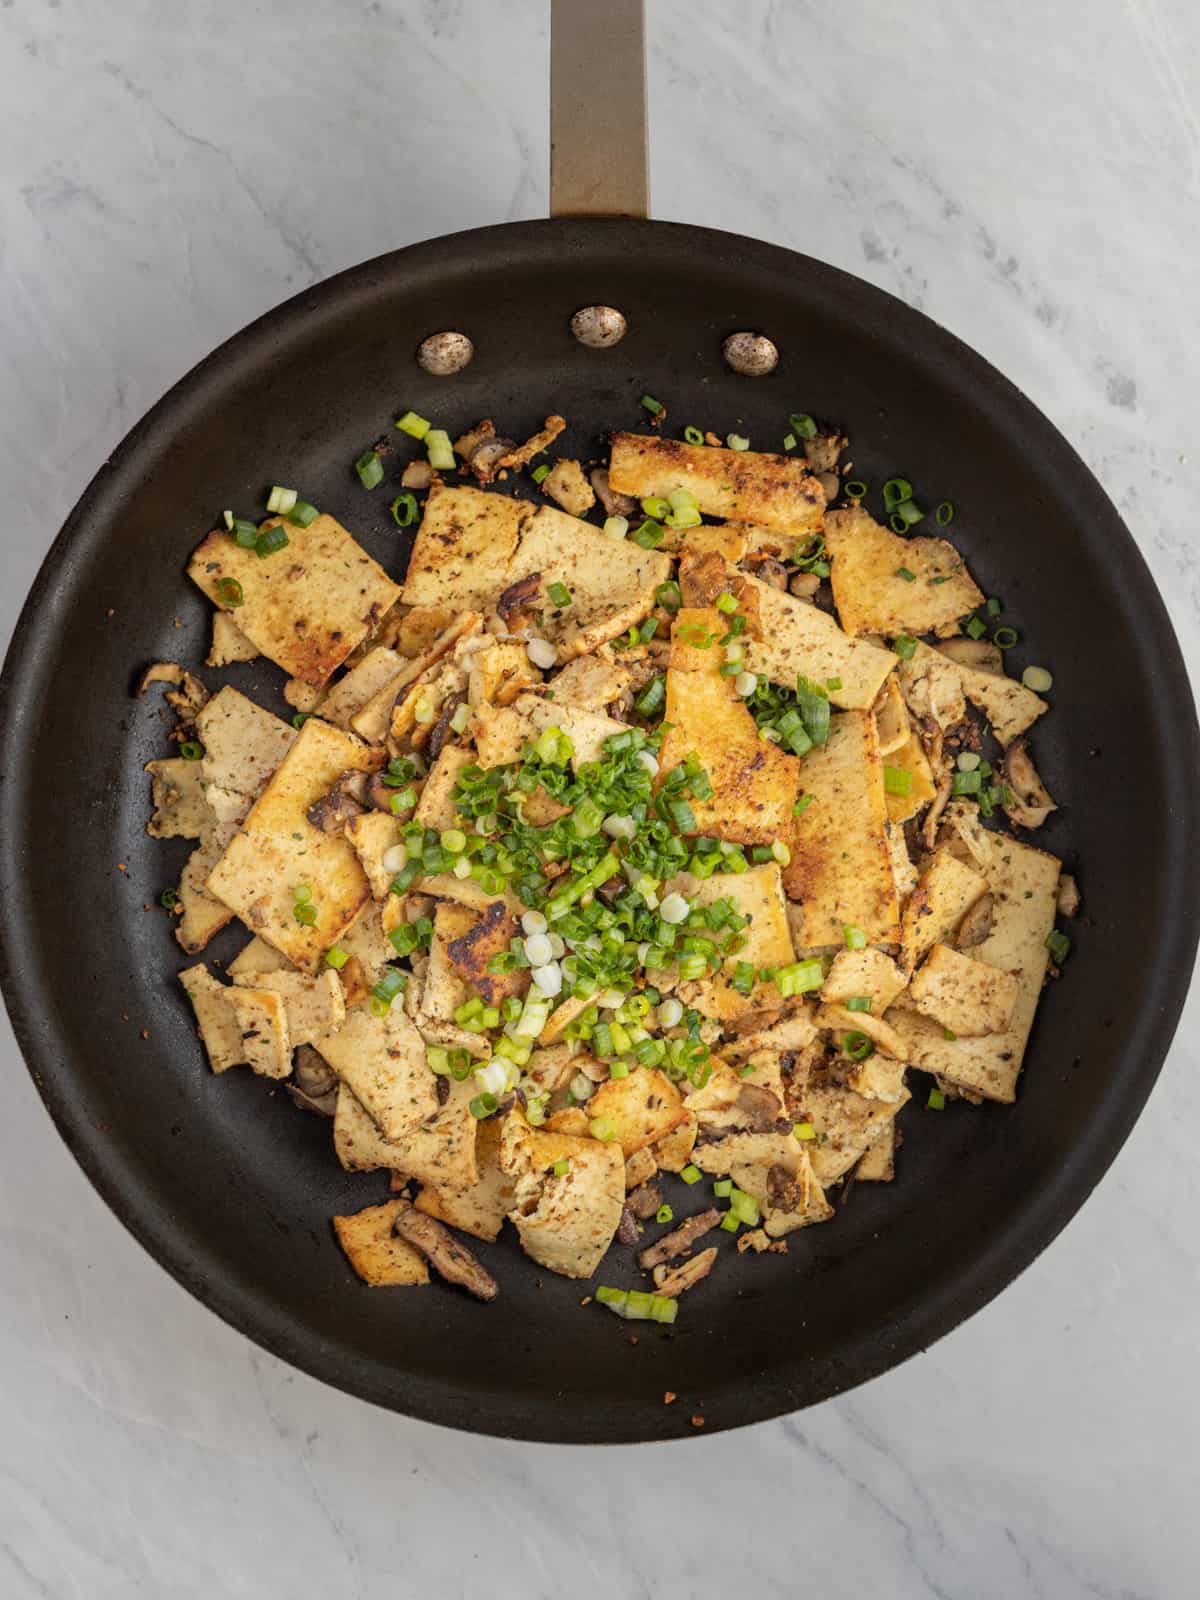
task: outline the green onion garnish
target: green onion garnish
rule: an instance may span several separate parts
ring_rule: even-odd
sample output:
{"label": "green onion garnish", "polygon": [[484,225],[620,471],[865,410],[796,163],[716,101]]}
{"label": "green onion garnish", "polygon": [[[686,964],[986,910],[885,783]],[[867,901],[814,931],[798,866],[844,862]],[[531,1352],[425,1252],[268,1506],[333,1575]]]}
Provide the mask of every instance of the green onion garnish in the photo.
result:
{"label": "green onion garnish", "polygon": [[726,438],[726,444],[729,449],[736,452],[744,452],[750,450],[750,441],[748,437],[733,433],[729,433]]}
{"label": "green onion garnish", "polygon": [[739,602],[733,594],[726,592],[717,596],[715,603],[716,609],[722,613],[729,614],[738,610]]}
{"label": "green onion garnish", "polygon": [[690,425],[683,428],[683,436],[686,442],[692,445],[704,445],[704,433],[699,429]]}
{"label": "green onion garnish", "polygon": [[874,1052],[874,1044],[868,1035],[857,1030],[851,1030],[842,1036],[842,1050],[852,1061],[861,1062],[869,1058]]}
{"label": "green onion garnish", "polygon": [[943,527],[947,526],[954,520],[955,509],[953,503],[948,500],[944,500],[935,509],[935,519],[938,526]]}
{"label": "green onion garnish", "polygon": [[660,676],[653,679],[635,699],[635,708],[640,716],[647,719],[660,711],[665,702],[665,678]]}
{"label": "green onion garnish", "polygon": [[911,500],[913,491],[912,485],[909,481],[902,478],[892,478],[885,481],[882,492],[885,509],[890,513],[902,504]]}
{"label": "green onion garnish", "polygon": [[847,1011],[852,1012],[867,1012],[871,1011],[872,1000],[870,996],[848,997],[844,1004]]}
{"label": "green onion garnish", "polygon": [[1065,960],[1071,949],[1071,940],[1067,935],[1058,930],[1052,930],[1046,937],[1045,946],[1056,963],[1060,964]]}
{"label": "green onion garnish", "polygon": [[826,687],[829,691],[834,692],[841,690],[843,686],[842,681],[840,677],[832,677],[826,680]]}
{"label": "green onion garnish", "polygon": [[409,527],[416,521],[418,513],[418,505],[415,495],[410,491],[405,491],[396,497],[391,504],[390,511],[396,525],[402,527]]}
{"label": "green onion garnish", "polygon": [[660,416],[664,414],[666,408],[659,401],[649,394],[643,394],[640,400],[641,406],[652,415],[656,416]]}
{"label": "green onion garnish", "polygon": [[531,477],[535,483],[540,484],[549,476],[551,469],[550,465],[546,463],[542,463],[531,470]]}
{"label": "green onion garnish", "polygon": [[798,442],[794,433],[789,432],[783,439],[783,451],[790,452],[796,448]]}
{"label": "green onion garnish", "polygon": [[1006,650],[1012,648],[1018,643],[1020,636],[1017,630],[1010,627],[1002,627],[995,630],[992,636],[993,643],[1001,650]]}
{"label": "green onion garnish", "polygon": [[678,611],[682,602],[680,585],[672,579],[657,586],[655,593],[655,602],[664,609],[672,613]]}
{"label": "green onion garnish", "polygon": [[431,427],[431,423],[410,409],[396,422],[395,427],[418,440],[424,439]]}
{"label": "green onion garnish", "polygon": [[867,944],[867,938],[864,930],[856,925],[844,925],[843,932],[846,948],[853,950],[857,950],[865,948]]}
{"label": "green onion garnish", "polygon": [[898,520],[902,524],[901,531],[916,524],[924,518],[925,512],[911,500],[906,500],[896,506],[891,519],[893,524]]}
{"label": "green onion garnish", "polygon": [[994,618],[1001,614],[1003,608],[1002,603],[999,598],[994,596],[988,598],[985,603],[985,610],[988,616]]}
{"label": "green onion garnish", "polygon": [[816,436],[818,430],[817,425],[813,418],[807,414],[790,414],[788,420],[791,430],[800,438],[807,440]]}
{"label": "green onion garnish", "polygon": [[453,470],[457,464],[449,435],[445,430],[430,428],[425,434],[424,439],[429,463],[436,471]]}
{"label": "green onion garnish", "polygon": [[628,536],[632,542],[645,549],[656,549],[661,542],[664,532],[662,525],[652,519],[648,518]]}
{"label": "green onion garnish", "polygon": [[382,481],[384,474],[381,458],[375,450],[371,449],[363,453],[355,462],[355,470],[364,488],[373,489]]}
{"label": "green onion garnish", "polygon": [[956,797],[965,795],[978,794],[982,791],[983,777],[978,769],[964,771],[957,771],[952,775],[951,794]]}
{"label": "green onion garnish", "polygon": [[218,598],[222,604],[231,608],[240,607],[244,602],[244,593],[242,585],[237,579],[230,577],[223,577],[218,582],[216,586]]}
{"label": "green onion garnish", "polygon": [[860,480],[849,480],[844,483],[843,490],[847,498],[854,500],[864,499],[868,492],[868,487],[866,483]]}
{"label": "green onion garnish", "polygon": [[911,583],[916,581],[916,574],[903,565],[895,570],[894,575],[907,582]]}
{"label": "green onion garnish", "polygon": [[179,903],[179,896],[177,892],[174,888],[167,888],[162,891],[159,898],[159,903],[164,909],[171,910]]}
{"label": "green onion garnish", "polygon": [[389,1006],[396,997],[405,989],[408,979],[408,974],[394,968],[388,968],[371,990],[372,996]]}
{"label": "green onion garnish", "polygon": [[916,652],[917,640],[911,636],[903,634],[896,637],[893,641],[892,647],[895,654],[906,660],[912,659]]}
{"label": "green onion garnish", "polygon": [[930,1089],[927,1101],[927,1107],[933,1110],[940,1111],[944,1109],[946,1104],[944,1092],[935,1087]]}
{"label": "green onion garnish", "polygon": [[688,1185],[693,1185],[702,1179],[702,1173],[700,1169],[693,1164],[689,1163],[682,1168],[679,1174],[680,1178]]}
{"label": "green onion garnish", "polygon": [[912,794],[913,776],[910,770],[885,765],[883,772],[885,793],[897,796],[906,796]]}
{"label": "green onion garnish", "polygon": [[310,717],[313,713],[296,712],[291,719],[293,727],[299,731]]}
{"label": "green onion garnish", "polygon": [[240,548],[249,549],[254,548],[258,537],[258,528],[254,522],[246,519],[235,518],[232,522],[230,531],[234,541]]}
{"label": "green onion garnish", "polygon": [[472,1098],[469,1104],[469,1109],[472,1116],[480,1120],[489,1117],[497,1111],[499,1103],[497,1096],[489,1092],[484,1092]]}
{"label": "green onion garnish", "polygon": [[305,501],[298,501],[286,515],[288,521],[297,526],[307,529],[320,513],[315,506]]}
{"label": "green onion garnish", "polygon": [[277,524],[262,531],[259,535],[255,546],[256,554],[261,558],[265,558],[287,547],[290,541],[286,532],[282,526]]}
{"label": "green onion garnish", "polygon": [[792,812],[794,816],[799,816],[805,812],[812,804],[814,800],[814,796],[810,794],[802,794],[793,805]]}
{"label": "green onion garnish", "polygon": [[570,606],[572,599],[571,591],[563,583],[555,581],[549,584],[547,588],[547,593],[554,606],[561,609]]}
{"label": "green onion garnish", "polygon": [[978,640],[984,637],[987,631],[986,625],[978,616],[972,615],[965,623],[964,630],[967,635],[974,640]]}
{"label": "green onion garnish", "polygon": [[204,747],[200,742],[193,740],[181,742],[179,752],[183,759],[191,761],[197,761],[203,758],[205,751]]}
{"label": "green onion garnish", "polygon": [[271,488],[267,501],[267,511],[273,514],[281,515],[291,510],[297,502],[298,497],[297,490],[276,485]]}
{"label": "green onion garnish", "polygon": [[346,965],[350,958],[350,953],[341,947],[334,944],[325,954],[325,963],[334,970],[340,970]]}
{"label": "green onion garnish", "polygon": [[658,1209],[655,1215],[655,1221],[660,1224],[665,1224],[671,1222],[674,1217],[673,1209],[670,1204],[663,1203]]}

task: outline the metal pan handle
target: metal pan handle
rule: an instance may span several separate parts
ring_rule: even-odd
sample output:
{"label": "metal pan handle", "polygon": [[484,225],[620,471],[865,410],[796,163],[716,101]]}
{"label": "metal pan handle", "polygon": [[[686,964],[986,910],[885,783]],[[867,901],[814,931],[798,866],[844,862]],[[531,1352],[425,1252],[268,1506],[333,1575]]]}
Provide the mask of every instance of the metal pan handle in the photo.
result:
{"label": "metal pan handle", "polygon": [[644,0],[551,0],[551,142],[550,215],[622,215],[646,218],[649,208],[645,26]]}

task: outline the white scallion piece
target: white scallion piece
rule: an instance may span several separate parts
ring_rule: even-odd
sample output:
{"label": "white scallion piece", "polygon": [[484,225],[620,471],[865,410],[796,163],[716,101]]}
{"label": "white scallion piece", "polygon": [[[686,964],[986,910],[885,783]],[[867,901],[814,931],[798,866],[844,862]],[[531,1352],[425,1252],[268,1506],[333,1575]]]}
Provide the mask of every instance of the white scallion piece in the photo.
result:
{"label": "white scallion piece", "polygon": [[547,670],[553,666],[557,659],[557,648],[546,639],[536,638],[529,641],[527,648],[527,654],[530,661],[536,666],[543,670]]}
{"label": "white scallion piece", "polygon": [[394,874],[399,873],[406,866],[408,858],[407,846],[401,843],[390,847],[382,856],[382,864],[385,871]]}
{"label": "white scallion piece", "polygon": [[663,921],[673,925],[679,925],[685,921],[689,913],[689,905],[685,897],[677,892],[673,892],[666,896],[659,907],[659,914]]}
{"label": "white scallion piece", "polygon": [[543,914],[535,910],[528,910],[522,915],[521,924],[523,933],[527,936],[546,933],[548,925],[547,920]]}

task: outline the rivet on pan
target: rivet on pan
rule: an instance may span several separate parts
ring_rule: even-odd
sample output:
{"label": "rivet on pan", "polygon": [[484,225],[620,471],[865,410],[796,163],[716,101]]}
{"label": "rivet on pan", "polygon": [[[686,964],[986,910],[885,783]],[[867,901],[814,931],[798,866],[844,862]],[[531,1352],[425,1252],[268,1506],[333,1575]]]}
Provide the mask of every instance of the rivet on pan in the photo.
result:
{"label": "rivet on pan", "polygon": [[426,338],[421,344],[417,353],[418,362],[425,371],[436,376],[448,376],[463,370],[473,359],[474,347],[470,338],[464,334],[452,331],[444,331]]}
{"label": "rivet on pan", "polygon": [[627,330],[626,319],[620,311],[612,307],[603,305],[595,305],[582,308],[574,314],[571,320],[571,331],[578,341],[589,348],[602,349],[614,346],[623,338]]}
{"label": "rivet on pan", "polygon": [[729,367],[739,374],[752,377],[765,376],[774,370],[779,361],[779,352],[772,340],[762,334],[743,331],[732,334],[725,339],[722,348],[724,357]]}

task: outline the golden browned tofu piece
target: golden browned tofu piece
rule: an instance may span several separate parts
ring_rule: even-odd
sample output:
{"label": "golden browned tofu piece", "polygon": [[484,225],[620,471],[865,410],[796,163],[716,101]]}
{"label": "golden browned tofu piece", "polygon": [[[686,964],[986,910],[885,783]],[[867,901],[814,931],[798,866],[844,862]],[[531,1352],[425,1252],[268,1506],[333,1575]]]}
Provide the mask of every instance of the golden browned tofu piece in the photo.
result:
{"label": "golden browned tofu piece", "polygon": [[[788,836],[800,781],[800,761],[760,736],[756,722],[729,678],[719,675],[725,653],[715,641],[727,631],[724,617],[714,608],[680,610],[674,625],[667,678],[664,722],[668,728],[659,755],[661,777],[695,753],[714,787],[711,798],[689,800],[697,824],[692,832],[750,845],[770,844]],[[706,637],[712,641],[706,649],[686,641]]]}
{"label": "golden browned tofu piece", "polygon": [[915,1008],[958,1036],[977,1036],[1002,1032],[1008,1026],[1019,991],[1018,981],[1013,975],[942,944],[935,944],[923,965],[913,977],[909,992]]}
{"label": "golden browned tofu piece", "polygon": [[519,936],[520,928],[515,915],[502,900],[492,900],[483,916],[476,920],[467,932],[451,940],[447,946],[448,957],[462,977],[481,997],[488,1006],[499,1007],[506,998],[524,996],[530,985],[530,971],[521,969],[505,974],[494,974],[488,970],[492,958],[508,951],[511,940]]}
{"label": "golden browned tofu piece", "polygon": [[[570,1278],[589,1278],[601,1263],[619,1224],[624,1198],[624,1158],[619,1144],[529,1128],[519,1109],[506,1116],[501,1136],[500,1165],[514,1181],[516,1203],[509,1215],[516,1227],[524,1249],[540,1265]],[[555,1164],[565,1160],[568,1164],[565,1174],[554,1173]]]}
{"label": "golden browned tofu piece", "polygon": [[620,433],[614,435],[608,480],[613,490],[640,498],[669,496],[674,490],[685,489],[692,494],[701,512],[714,518],[763,525],[800,540],[821,527],[826,498],[820,484],[800,458],[693,445],[667,438]]}
{"label": "golden browned tofu piece", "polygon": [[370,1286],[406,1286],[427,1284],[429,1280],[428,1268],[420,1254],[393,1232],[396,1218],[405,1203],[400,1199],[369,1207],[355,1214],[332,1217],[332,1223],[340,1245],[357,1275]]}
{"label": "golden browned tofu piece", "polygon": [[888,834],[883,772],[874,717],[866,710],[833,715],[827,744],[809,751],[802,763],[801,790],[813,799],[793,825],[790,862],[783,875],[786,893],[804,905],[804,944],[843,946],[845,926],[861,927],[868,943],[889,943],[899,938],[899,907]]}
{"label": "golden browned tofu piece", "polygon": [[764,969],[789,964],[795,959],[778,863],[771,861],[738,874],[718,874],[701,881],[689,897],[695,905],[709,905],[720,899],[730,899],[738,913],[751,919],[743,931],[747,943],[725,962],[723,969],[711,976],[681,985],[680,995],[707,1016],[724,1023],[748,1024],[758,1013],[776,1013],[783,1001],[775,984],[758,980],[749,995],[740,994],[730,980],[740,960]]}
{"label": "golden browned tofu piece", "polygon": [[740,580],[744,588],[743,609],[754,609],[759,631],[748,637],[743,654],[748,669],[794,691],[799,674],[826,688],[832,705],[844,709],[867,709],[873,706],[883,684],[897,664],[899,657],[866,640],[849,637],[832,618],[814,605],[783,592],[748,575]]}
{"label": "golden browned tofu piece", "polygon": [[[210,533],[193,554],[188,570],[195,583],[219,606],[236,610],[237,627],[262,653],[296,679],[321,687],[399,598],[400,589],[335,518],[321,514],[306,529],[278,518],[268,519],[264,527],[282,526],[288,538],[288,546],[262,559],[254,549],[241,549],[224,530]],[[229,578],[241,585],[242,602],[235,608],[228,607],[221,585]]]}
{"label": "golden browned tofu piece", "polygon": [[435,487],[429,494],[411,555],[403,591],[404,603],[414,606],[447,606],[457,609],[491,609],[506,580],[504,576],[522,531],[534,512],[528,503],[503,494],[466,487]]}
{"label": "golden browned tofu piece", "polygon": [[984,598],[970,575],[960,554],[944,539],[920,536],[903,538],[876,522],[862,505],[827,513],[824,532],[831,561],[831,587],[841,625],[848,634],[919,635],[954,626]]}
{"label": "golden browned tofu piece", "polygon": [[[208,889],[242,918],[251,930],[275,946],[301,969],[315,970],[370,897],[370,886],[351,845],[342,835],[327,834],[309,822],[307,813],[346,770],[369,771],[377,764],[377,757],[357,739],[315,718],[306,722],[290,751],[208,877]],[[307,888],[317,918],[310,926],[296,919],[296,888]]]}
{"label": "golden browned tofu piece", "polygon": [[419,1127],[438,1112],[436,1080],[427,1063],[423,1038],[397,1002],[381,1019],[362,1007],[351,1010],[337,1032],[315,1038],[315,1046],[355,1097],[384,1140],[395,1141]]}
{"label": "golden browned tofu piece", "polygon": [[587,1102],[588,1119],[610,1119],[616,1130],[614,1137],[626,1158],[667,1136],[685,1120],[686,1112],[678,1088],[655,1069],[642,1068],[632,1072],[625,1078],[611,1079],[599,1086]]}
{"label": "golden browned tofu piece", "polygon": [[477,1122],[475,1138],[475,1155],[480,1181],[467,1187],[427,1184],[414,1201],[416,1209],[448,1225],[489,1241],[495,1241],[516,1198],[512,1180],[499,1166],[499,1151],[502,1121],[494,1117]]}

